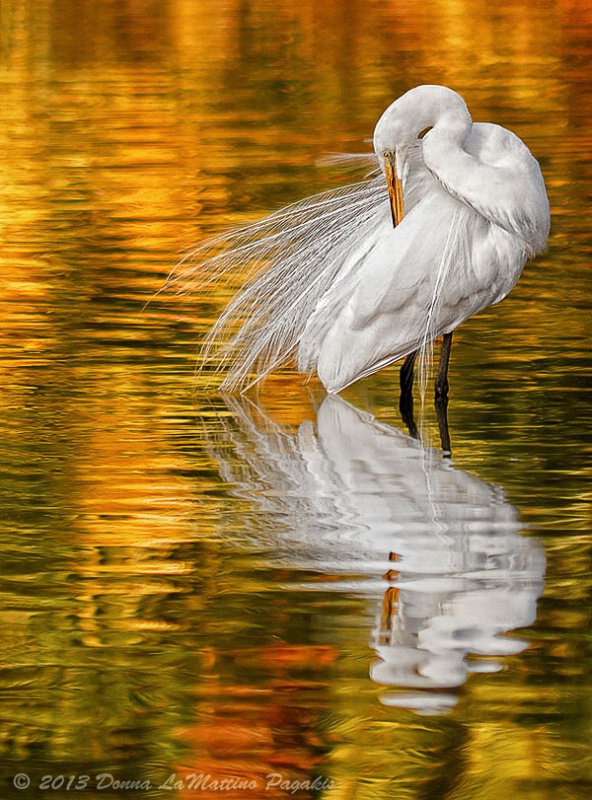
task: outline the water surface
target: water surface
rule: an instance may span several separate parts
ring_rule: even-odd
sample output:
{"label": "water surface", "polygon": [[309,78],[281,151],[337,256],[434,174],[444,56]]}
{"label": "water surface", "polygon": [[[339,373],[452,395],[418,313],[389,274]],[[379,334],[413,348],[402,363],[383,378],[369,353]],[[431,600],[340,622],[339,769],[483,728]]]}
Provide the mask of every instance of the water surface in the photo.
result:
{"label": "water surface", "polygon": [[[588,799],[591,785],[590,550],[589,262],[590,258],[590,13],[581,3],[505,1],[496,4],[276,1],[75,2],[4,3],[0,17],[1,269],[0,568],[0,741],[2,797],[129,796],[132,791],[156,797],[468,798]],[[454,338],[449,419],[454,458],[442,458],[433,411],[426,409],[423,446],[409,435],[397,411],[397,368],[386,370],[332,400],[287,372],[244,400],[225,399],[193,375],[197,345],[227,298],[228,286],[208,298],[157,294],[180,254],[221,229],[255,219],[285,203],[352,179],[320,161],[327,153],[365,151],[377,117],[396,94],[425,81],[447,83],[463,93],[476,119],[503,123],[524,138],[542,163],[554,215],[549,251],[528,267],[509,299],[466,323]],[[14,775],[28,775],[29,788],[15,788]]]}

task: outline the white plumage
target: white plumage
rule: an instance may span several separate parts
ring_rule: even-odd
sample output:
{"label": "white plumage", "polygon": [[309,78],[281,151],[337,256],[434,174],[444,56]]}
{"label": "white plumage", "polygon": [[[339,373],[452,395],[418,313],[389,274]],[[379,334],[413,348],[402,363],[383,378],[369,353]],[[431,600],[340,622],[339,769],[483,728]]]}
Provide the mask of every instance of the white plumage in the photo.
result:
{"label": "white plumage", "polygon": [[248,265],[250,271],[244,285],[225,310],[205,343],[204,358],[228,369],[220,389],[239,391],[292,359],[302,373],[317,374],[330,394],[412,353],[426,350],[437,336],[449,333],[471,316],[506,296],[517,280],[526,261],[545,249],[550,225],[549,206],[540,167],[524,143],[511,132],[495,124],[473,123],[463,99],[455,92],[442,86],[421,86],[407,92],[384,112],[374,132],[374,148],[381,170],[389,179],[389,163],[401,184],[405,213],[398,219],[382,173],[342,189],[317,195],[288,207],[255,224],[214,241],[193,254],[196,264],[189,273],[199,281],[205,273],[212,282],[223,272]]}

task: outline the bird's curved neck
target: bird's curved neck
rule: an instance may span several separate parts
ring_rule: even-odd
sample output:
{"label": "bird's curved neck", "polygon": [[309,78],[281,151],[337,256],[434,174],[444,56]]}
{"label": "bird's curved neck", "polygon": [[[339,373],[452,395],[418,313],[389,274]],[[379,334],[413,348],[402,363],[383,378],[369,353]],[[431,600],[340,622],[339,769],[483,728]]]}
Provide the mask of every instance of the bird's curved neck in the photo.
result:
{"label": "bird's curved neck", "polygon": [[454,194],[458,194],[457,180],[458,176],[463,174],[464,170],[471,166],[468,162],[472,160],[464,146],[470,135],[473,121],[468,113],[460,113],[456,108],[454,113],[445,113],[440,115],[429,134],[423,139],[423,156],[425,165],[430,172]]}
{"label": "bird's curved neck", "polygon": [[443,112],[439,114],[433,126],[430,137],[426,138],[425,145],[428,145],[436,140],[440,140],[445,139],[448,145],[457,144],[460,148],[465,143],[471,131],[472,124],[472,120],[467,111],[463,108],[454,108]]}

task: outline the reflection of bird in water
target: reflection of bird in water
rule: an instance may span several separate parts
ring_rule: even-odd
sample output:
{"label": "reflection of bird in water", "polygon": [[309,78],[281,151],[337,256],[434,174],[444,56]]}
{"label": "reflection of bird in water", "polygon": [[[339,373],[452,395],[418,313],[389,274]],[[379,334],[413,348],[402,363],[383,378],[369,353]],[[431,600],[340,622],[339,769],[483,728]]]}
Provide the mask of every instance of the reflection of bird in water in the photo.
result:
{"label": "reflection of bird in water", "polygon": [[212,281],[231,268],[246,270],[247,280],[214,327],[204,355],[230,368],[220,388],[230,392],[242,389],[294,358],[301,373],[317,374],[330,394],[405,357],[401,377],[402,393],[410,392],[416,355],[421,350],[429,361],[429,346],[438,335],[444,338],[436,386],[436,397],[446,398],[448,362],[454,329],[472,315],[505,297],[517,281],[526,260],[545,249],[550,223],[548,201],[539,165],[523,142],[511,132],[495,124],[473,122],[463,99],[455,92],[442,86],[420,86],[404,94],[384,112],[374,131],[375,164],[385,173],[339,190],[320,194],[288,207],[255,224],[207,244],[192,254],[197,264],[178,278]]}
{"label": "reflection of bird in water", "polygon": [[[380,661],[371,668],[372,678],[380,684],[417,689],[444,689],[463,684],[469,671],[495,669],[493,661],[468,664],[467,655],[498,656],[520,652],[526,642],[499,635],[535,621],[537,599],[542,591],[545,559],[538,541],[521,535],[516,509],[507,503],[501,489],[460,470],[416,440],[358,410],[337,397],[327,397],[318,412],[316,425],[304,421],[296,434],[287,431],[246,400],[227,398],[235,423],[213,448],[223,478],[233,483],[235,491],[256,501],[257,521],[251,534],[274,560],[292,568],[343,575],[342,590],[384,592],[384,577],[389,583],[372,641]],[[389,701],[424,707],[454,702],[450,693],[420,693],[393,697]],[[269,514],[270,525],[261,522]],[[352,583],[351,575],[363,576]]]}

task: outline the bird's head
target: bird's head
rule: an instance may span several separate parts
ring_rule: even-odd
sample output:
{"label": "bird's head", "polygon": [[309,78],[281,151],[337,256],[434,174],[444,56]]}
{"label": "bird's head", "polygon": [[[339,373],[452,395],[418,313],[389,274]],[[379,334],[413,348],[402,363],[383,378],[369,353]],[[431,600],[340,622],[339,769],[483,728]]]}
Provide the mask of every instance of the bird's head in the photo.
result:
{"label": "bird's head", "polygon": [[395,227],[401,220],[404,212],[402,184],[408,152],[434,128],[445,131],[459,139],[465,138],[470,130],[471,118],[465,103],[461,96],[447,87],[436,85],[423,85],[411,89],[391,104],[384,112],[376,125],[373,138],[375,151],[378,157],[380,165],[386,177],[391,201],[393,220]]}
{"label": "bird's head", "polygon": [[385,152],[403,150],[414,145],[417,140],[423,138],[432,128],[446,129],[460,136],[467,135],[470,129],[471,119],[466,105],[462,97],[454,91],[446,87],[437,85],[421,85],[410,90],[396,100],[384,111],[375,128],[374,135],[374,149],[382,163]]}

